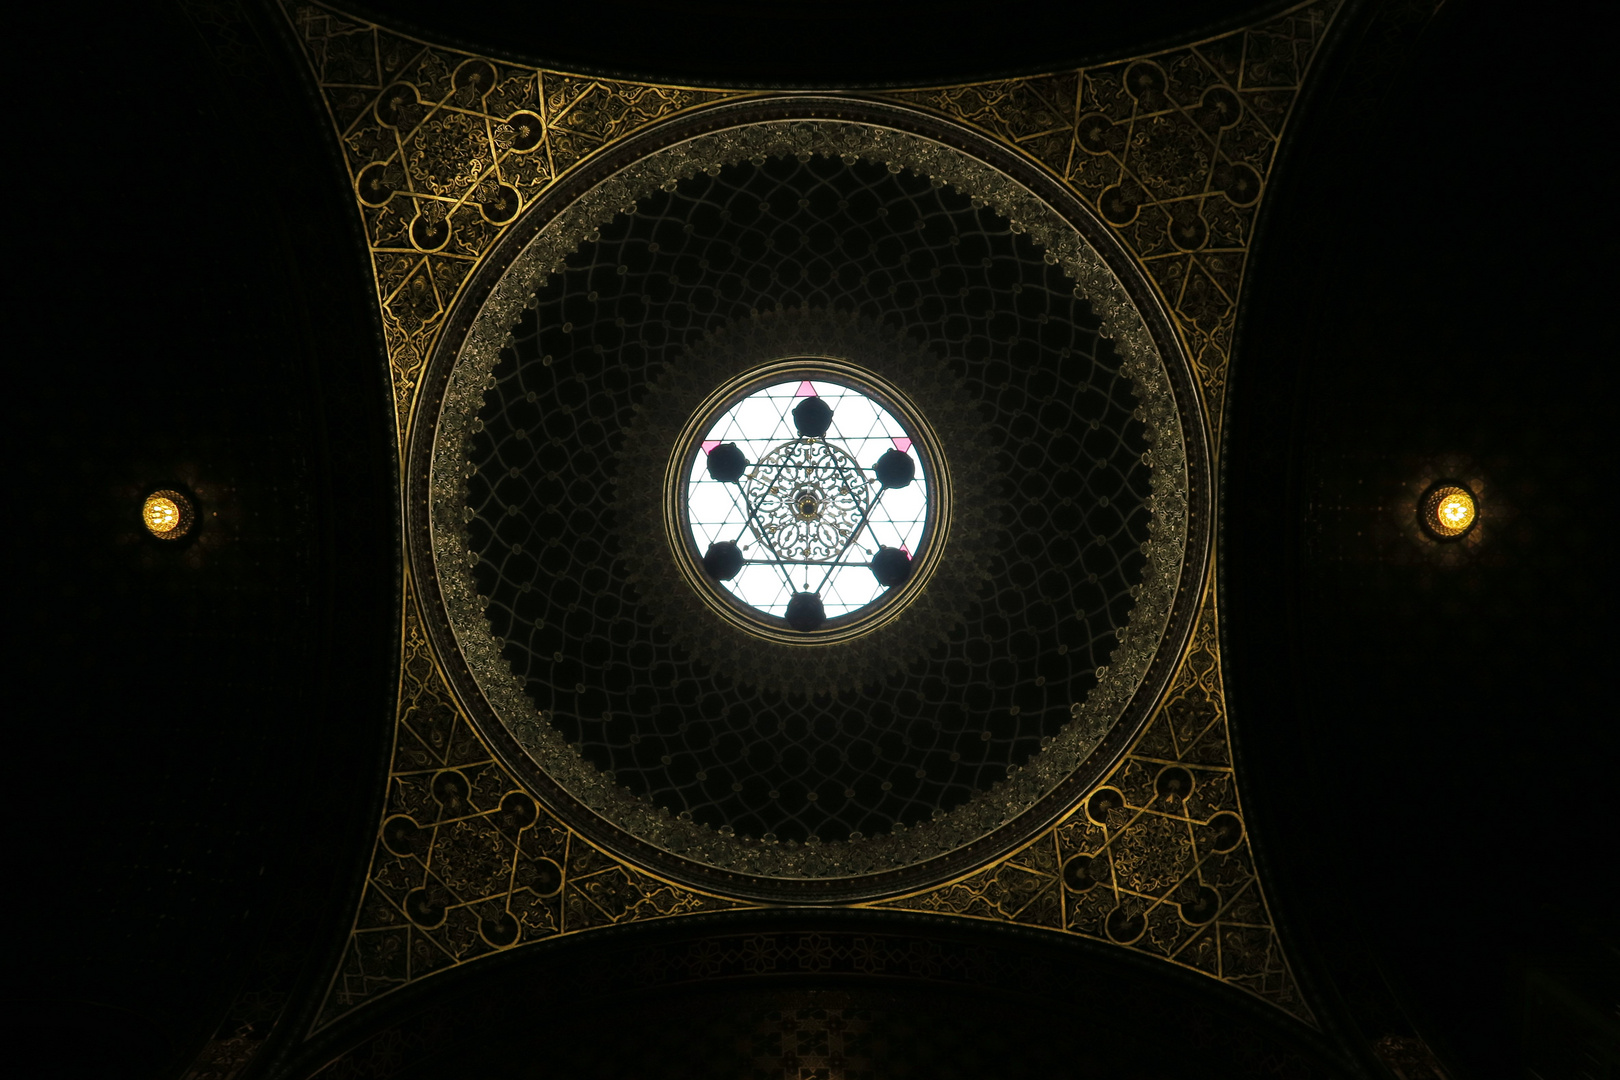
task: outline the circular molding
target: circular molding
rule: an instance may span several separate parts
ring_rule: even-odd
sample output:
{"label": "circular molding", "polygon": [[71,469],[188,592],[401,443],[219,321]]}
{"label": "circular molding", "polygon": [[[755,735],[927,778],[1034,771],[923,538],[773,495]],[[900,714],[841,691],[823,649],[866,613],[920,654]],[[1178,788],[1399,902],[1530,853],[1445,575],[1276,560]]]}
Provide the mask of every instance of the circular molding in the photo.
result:
{"label": "circular molding", "polygon": [[[762,313],[699,342],[651,388],[639,407],[622,455],[615,502],[638,590],[659,624],[683,646],[708,663],[747,682],[781,692],[811,694],[861,687],[915,662],[958,623],[985,583],[1003,502],[987,464],[990,453],[971,401],[943,374],[940,362],[893,332],[846,312],[793,309]],[[823,635],[810,649],[794,631],[772,633],[709,602],[712,587],[693,580],[689,562],[668,537],[681,525],[671,520],[674,456],[691,443],[693,428],[731,394],[779,371],[805,371],[810,357],[821,370],[838,371],[881,394],[924,433],[937,468],[947,477],[937,511],[940,527],[911,586],[868,621]],[[903,610],[908,615],[902,627],[894,621]]]}
{"label": "circular molding", "polygon": [[[1064,811],[1103,774],[1151,714],[1179,660],[1200,599],[1208,556],[1208,450],[1195,384],[1178,340],[1149,286],[1109,233],[1072,195],[1033,168],[970,132],[901,108],[805,95],[703,109],[624,143],[538,201],[513,227],[464,293],[422,375],[422,398],[407,439],[407,545],[426,630],[463,706],[514,772],[570,824],[619,854],[674,878],[729,895],[802,900],[870,899],[946,878],[1013,848]],[[512,328],[539,287],[619,212],[633,213],[637,199],[702,173],[713,176],[729,163],[818,155],[885,164],[969,195],[1004,217],[1074,283],[1121,360],[1120,373],[1131,380],[1148,441],[1150,535],[1134,603],[1109,663],[1097,668],[1096,685],[1070,708],[1065,724],[1025,765],[1009,765],[1006,778],[930,822],[859,840],[796,844],[741,837],[677,817],[618,786],[579,754],[526,695],[491,631],[475,582],[467,532],[468,441]],[[925,595],[931,595],[946,572],[944,559]],[[952,482],[961,496],[961,469],[952,461]],[[925,604],[909,604],[906,621]]]}

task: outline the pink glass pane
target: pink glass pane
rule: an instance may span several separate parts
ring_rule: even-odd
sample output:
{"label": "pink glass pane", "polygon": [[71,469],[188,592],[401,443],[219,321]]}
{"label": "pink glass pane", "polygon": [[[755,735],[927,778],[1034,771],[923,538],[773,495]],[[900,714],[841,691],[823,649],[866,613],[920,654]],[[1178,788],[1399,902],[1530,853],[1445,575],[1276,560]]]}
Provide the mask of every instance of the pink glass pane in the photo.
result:
{"label": "pink glass pane", "polygon": [[709,454],[721,444],[720,440],[706,440],[701,443],[704,454]]}
{"label": "pink glass pane", "polygon": [[812,385],[809,381],[802,381],[794,397],[813,397],[818,396]]}
{"label": "pink glass pane", "polygon": [[909,438],[900,438],[896,437],[891,440],[898,451],[905,453],[909,451],[912,445],[912,440]]}

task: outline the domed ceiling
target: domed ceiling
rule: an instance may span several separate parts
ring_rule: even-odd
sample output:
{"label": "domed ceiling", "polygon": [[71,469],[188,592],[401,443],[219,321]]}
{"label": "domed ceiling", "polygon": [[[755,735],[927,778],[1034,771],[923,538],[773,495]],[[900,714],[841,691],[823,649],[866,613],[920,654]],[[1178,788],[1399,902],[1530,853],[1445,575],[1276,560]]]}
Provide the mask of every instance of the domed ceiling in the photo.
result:
{"label": "domed ceiling", "polygon": [[[318,1027],[396,988],[482,956],[606,925],[787,903],[891,908],[1006,921],[1113,943],[1235,985],[1310,1020],[1279,947],[1249,852],[1227,744],[1212,578],[1215,437],[1247,246],[1278,138],[1337,5],[1328,1],[1189,47],[1050,76],[888,93],[778,94],[619,82],[523,67],[419,43],[317,6],[288,10],[337,128],[371,249],[399,419],[407,574],[396,751],[368,887]],[[910,420],[935,515],[911,581],[854,630],[737,617],[685,532],[683,480],[719,444],[700,443],[718,400],[774,371],[881,395]]]}
{"label": "domed ceiling", "polygon": [[[1073,224],[1002,171],[904,128],[905,112],[868,109],[885,123],[819,119],[834,106],[800,100],[759,120],[757,107],[703,112],[704,134],[665,124],[655,134],[670,144],[618,167],[557,213],[541,200],[490,260],[500,273],[459,345],[455,320],[440,347],[448,372],[429,365],[421,401],[416,437],[433,444],[410,458],[425,495],[413,559],[420,581],[435,583],[449,631],[442,640],[476,723],[536,785],[595,813],[600,840],[687,877],[764,895],[878,895],[1017,842],[1052,816],[1043,800],[1072,801],[1140,725],[1180,652],[1202,567],[1203,538],[1188,535],[1189,502],[1208,493],[1192,382],[1167,326],[1155,337],[1122,283]],[[697,440],[682,427],[724,381],[785,360],[884,378],[912,401],[943,459],[934,480],[951,495],[932,572],[915,601],[869,632],[851,636],[787,632],[765,640],[718,617],[679,572],[681,541],[660,514],[671,467]]]}
{"label": "domed ceiling", "polygon": [[[69,358],[26,368],[22,682],[53,719],[23,725],[17,905],[45,917],[20,943],[9,1016],[46,1071],[156,1077],[782,1075],[1311,1076],[1573,1074],[1605,1025],[1602,894],[1558,884],[1599,861],[1607,633],[1597,461],[1609,444],[1590,231],[1501,197],[1502,140],[1546,149],[1567,175],[1596,173],[1593,95],[1559,13],[1398,0],[1323,5],[1177,0],[1151,6],[771,5],[618,1],[572,8],[370,0],[358,15],[276,0],[168,0],[73,17],[24,7],[43,96],[18,111],[27,143],[59,162],[19,269],[26,353]],[[1415,512],[1438,483],[1467,487],[1477,521],[1449,543]],[[193,503],[192,532],[166,541],[141,525],[142,497],[167,489]],[[741,153],[729,139],[823,139]],[[1479,883],[1507,855],[1529,875]],[[1161,570],[1179,581],[1162,608],[1149,590]]]}

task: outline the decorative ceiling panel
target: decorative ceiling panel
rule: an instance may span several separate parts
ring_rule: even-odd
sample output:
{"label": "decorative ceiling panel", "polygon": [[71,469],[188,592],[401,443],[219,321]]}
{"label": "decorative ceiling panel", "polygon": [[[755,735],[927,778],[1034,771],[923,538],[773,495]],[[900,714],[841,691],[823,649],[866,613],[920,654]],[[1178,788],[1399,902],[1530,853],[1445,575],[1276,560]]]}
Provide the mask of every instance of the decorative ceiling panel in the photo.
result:
{"label": "decorative ceiling panel", "polygon": [[[419,599],[457,695],[506,759],[571,820],[610,822],[622,853],[735,894],[793,900],[866,899],[949,874],[1019,840],[1093,780],[1141,724],[1169,678],[1192,620],[1207,547],[1207,451],[1192,378],[1167,324],[1141,313],[1127,285],[1132,264],[1106,262],[1086,235],[994,165],[903,126],[912,115],[844,100],[798,97],[769,108],[718,106],[694,115],[708,130],[661,125],[668,146],[632,156],[551,217],[544,202],[501,243],[491,268],[498,281],[452,325],[427,366],[408,450],[407,534]],[[851,365],[892,379],[938,430],[953,481],[946,550],[920,601],[864,635],[764,640],[717,617],[685,578],[659,508],[679,430],[704,397],[729,378],[797,357]]]}
{"label": "decorative ceiling panel", "polygon": [[[1181,357],[1193,375],[1179,419],[1182,446],[1210,475],[1246,259],[1279,139],[1340,2],[1320,0],[1247,29],[1160,53],[1067,72],[995,82],[843,96],[851,110],[892,110],[893,124],[927,128],[937,146],[993,146],[1008,157],[998,197],[1008,233],[1031,235],[1037,258],[1071,276],[1115,369],[1137,379],[1138,422],[1155,407],[1141,380],[1161,354],[1170,371]],[[434,359],[489,352],[491,368],[512,351],[511,325],[476,325],[476,306],[499,294],[498,284],[548,220],[634,212],[635,191],[613,192],[612,179],[628,163],[725,127],[739,108],[805,113],[805,96],[630,83],[525,67],[424,43],[315,4],[286,5],[336,129],[372,258],[408,492],[425,494],[427,436],[443,416],[445,387],[423,389]],[[1194,542],[1175,561],[1193,576],[1172,588],[1182,622],[1146,695],[1125,744],[1102,743],[1090,771],[1045,777],[1064,804],[1032,816],[1024,802],[1018,843],[965,843],[950,875],[877,894],[829,896],[818,902],[997,921],[1111,943],[1214,978],[1314,1024],[1285,960],[1250,853],[1230,755],[1211,576],[1213,492],[1194,475],[1191,490],[1153,487],[1155,498],[1191,498]],[[530,747],[500,744],[470,705],[457,638],[432,629],[442,587],[420,545],[408,552],[394,761],[364,898],[315,1028],[322,1028],[399,988],[492,954],[606,926],[792,902],[704,878],[605,838],[593,819],[516,763]],[[541,304],[549,275],[565,277],[580,237],[536,260],[524,284]],[[1093,232],[1070,242],[1040,218],[1068,198]],[[968,182],[890,153],[888,164],[978,199]],[[691,157],[660,186],[666,193],[728,164]],[[476,385],[463,421],[472,432],[496,375]],[[1061,732],[1038,733],[1029,778]],[[850,146],[843,162],[884,161],[883,153]],[[457,589],[487,606],[484,583]],[[517,295],[510,319],[521,319],[530,295]],[[1008,761],[1007,786],[1030,782]],[[1079,774],[1089,779],[1072,791],[1057,782]],[[801,164],[829,149],[802,147]],[[760,148],[755,166],[785,148]],[[1109,627],[1125,643],[1130,623]]]}
{"label": "decorative ceiling panel", "polygon": [[1146,270],[1173,314],[1204,388],[1211,424],[1218,428],[1248,250],[1273,161],[1294,103],[1340,5],[1339,0],[1304,4],[1248,29],[1163,52],[1051,75],[905,91],[893,95],[985,132],[1039,162],[1094,207]]}
{"label": "decorative ceiling panel", "polygon": [[735,93],[604,80],[516,66],[425,44],[327,8],[301,4],[286,6],[337,131],[371,253],[400,429],[407,424],[419,370],[467,276],[524,207],[586,158],[649,124],[711,102],[737,97]]}

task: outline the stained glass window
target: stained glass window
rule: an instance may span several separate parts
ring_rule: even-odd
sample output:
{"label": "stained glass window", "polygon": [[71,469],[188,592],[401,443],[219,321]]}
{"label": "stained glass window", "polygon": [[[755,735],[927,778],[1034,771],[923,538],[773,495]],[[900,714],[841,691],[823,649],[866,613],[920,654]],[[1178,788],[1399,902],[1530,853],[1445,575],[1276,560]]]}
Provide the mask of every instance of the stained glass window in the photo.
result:
{"label": "stained glass window", "polygon": [[912,436],[897,417],[871,396],[842,383],[799,378],[763,386],[722,412],[701,439],[688,478],[686,512],[691,538],[708,576],[743,604],[805,630],[863,609],[909,579],[911,559],[923,542],[928,520],[930,478]]}

